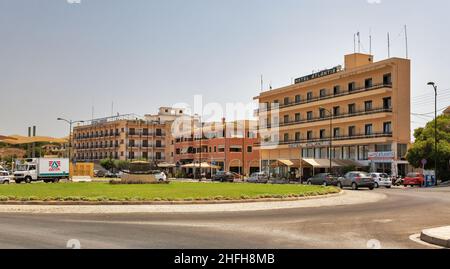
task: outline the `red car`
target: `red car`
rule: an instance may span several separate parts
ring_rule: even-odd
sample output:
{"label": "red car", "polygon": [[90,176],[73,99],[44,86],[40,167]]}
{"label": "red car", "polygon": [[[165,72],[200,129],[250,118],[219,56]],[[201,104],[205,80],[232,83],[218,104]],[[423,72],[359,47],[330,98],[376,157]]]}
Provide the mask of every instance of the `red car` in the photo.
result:
{"label": "red car", "polygon": [[424,177],[421,173],[413,172],[415,173],[410,173],[404,178],[403,183],[403,184],[406,188],[408,185],[413,186],[423,186],[424,182]]}

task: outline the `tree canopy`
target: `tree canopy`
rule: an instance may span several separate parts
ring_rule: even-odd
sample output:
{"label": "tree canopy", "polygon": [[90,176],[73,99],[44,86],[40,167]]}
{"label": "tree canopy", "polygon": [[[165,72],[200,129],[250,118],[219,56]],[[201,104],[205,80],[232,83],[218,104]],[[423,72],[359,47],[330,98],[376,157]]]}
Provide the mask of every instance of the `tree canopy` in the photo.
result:
{"label": "tree canopy", "polygon": [[407,156],[409,163],[415,167],[422,167],[421,161],[425,159],[427,160],[426,169],[434,170],[434,160],[437,156],[438,177],[443,180],[450,180],[450,126],[450,115],[442,115],[437,118],[437,137],[438,141],[437,148],[437,152],[435,152],[434,145],[434,137],[435,132],[434,125],[434,120],[428,122],[424,128],[419,128],[414,131],[415,142],[409,150]]}

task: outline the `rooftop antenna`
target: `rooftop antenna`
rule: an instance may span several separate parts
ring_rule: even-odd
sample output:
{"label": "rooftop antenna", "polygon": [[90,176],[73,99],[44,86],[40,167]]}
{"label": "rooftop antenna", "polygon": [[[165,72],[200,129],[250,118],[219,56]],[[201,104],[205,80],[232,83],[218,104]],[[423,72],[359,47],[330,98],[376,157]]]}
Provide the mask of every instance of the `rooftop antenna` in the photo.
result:
{"label": "rooftop antenna", "polygon": [[369,33],[369,54],[372,55],[372,33],[370,28]]}
{"label": "rooftop antenna", "polygon": [[114,114],[114,103],[112,100],[111,109],[111,116],[115,115]]}
{"label": "rooftop antenna", "polygon": [[261,89],[260,87],[262,93],[263,91],[263,76],[261,73],[261,79],[260,84],[261,82]]}
{"label": "rooftop antenna", "polygon": [[405,32],[405,36],[406,50],[406,58],[407,60],[409,56],[408,53],[408,40],[407,29],[407,25],[405,24],[404,28]]}
{"label": "rooftop antenna", "polygon": [[362,52],[361,51],[361,42],[360,37],[360,33],[358,30],[357,34],[358,40],[358,53]]}
{"label": "rooftop antenna", "polygon": [[388,31],[387,35],[388,47],[388,58],[390,58],[390,34]]}
{"label": "rooftop antenna", "polygon": [[356,53],[356,36],[354,33],[354,39],[353,37],[354,41],[353,39],[354,43],[354,53]]}

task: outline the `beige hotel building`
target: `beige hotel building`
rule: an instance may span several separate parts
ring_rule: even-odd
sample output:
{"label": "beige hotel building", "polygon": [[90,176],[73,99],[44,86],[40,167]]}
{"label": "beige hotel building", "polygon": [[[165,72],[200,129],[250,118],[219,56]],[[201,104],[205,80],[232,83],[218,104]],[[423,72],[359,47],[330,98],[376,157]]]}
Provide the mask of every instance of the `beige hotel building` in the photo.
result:
{"label": "beige hotel building", "polygon": [[411,137],[410,128],[410,59],[392,58],[375,62],[372,55],[356,53],[345,56],[345,68],[340,66],[296,79],[294,84],[262,93],[254,99],[259,100],[260,107],[257,111],[259,119],[261,140],[260,151],[262,170],[280,174],[294,172],[304,177],[327,170],[346,166],[371,167],[372,171],[378,171],[404,175],[409,169],[405,157]]}

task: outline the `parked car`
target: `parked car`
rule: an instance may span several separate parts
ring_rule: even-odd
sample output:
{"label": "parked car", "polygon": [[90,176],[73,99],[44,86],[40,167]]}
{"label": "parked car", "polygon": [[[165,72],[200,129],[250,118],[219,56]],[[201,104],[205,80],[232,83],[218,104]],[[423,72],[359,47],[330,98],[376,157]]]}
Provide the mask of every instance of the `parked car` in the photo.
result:
{"label": "parked car", "polygon": [[260,183],[264,184],[268,183],[269,178],[267,174],[263,172],[256,172],[258,173],[253,173],[247,180],[248,183]]}
{"label": "parked car", "polygon": [[415,172],[411,173],[406,174],[408,175],[403,179],[403,184],[406,188],[409,184],[411,187],[416,186],[423,186],[424,184],[424,177],[421,173]]}
{"label": "parked car", "polygon": [[106,177],[107,171],[101,170],[94,170],[94,176],[100,178]]}
{"label": "parked car", "polygon": [[160,182],[167,181],[167,177],[165,173],[160,171],[152,171],[152,174],[155,176],[156,180]]}
{"label": "parked car", "polygon": [[241,177],[235,173],[231,172],[219,171],[212,177],[212,181],[229,182],[234,182],[235,179],[239,179]]}
{"label": "parked car", "polygon": [[308,179],[307,182],[308,185],[317,185],[332,186],[336,186],[338,182],[338,178],[335,176],[329,173],[320,173]]}
{"label": "parked car", "polygon": [[375,188],[378,188],[382,186],[387,188],[391,188],[392,186],[392,180],[390,176],[389,178],[389,175],[385,173],[371,173],[371,175],[375,182]]}
{"label": "parked car", "polygon": [[354,171],[352,172],[348,172],[344,177],[340,177],[337,183],[337,186],[341,188],[347,187],[351,187],[354,191],[360,188],[368,188],[372,191],[375,187],[375,182],[371,175],[365,172],[358,171]]}
{"label": "parked car", "polygon": [[9,184],[11,181],[11,174],[10,176],[9,172],[2,170],[4,171],[0,171],[0,184]]}

